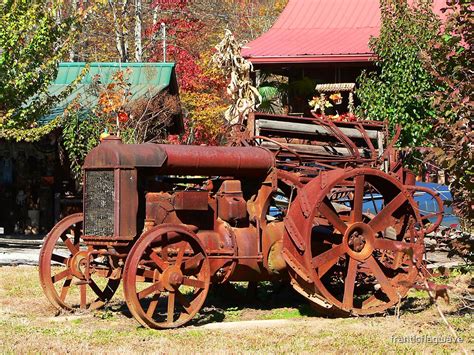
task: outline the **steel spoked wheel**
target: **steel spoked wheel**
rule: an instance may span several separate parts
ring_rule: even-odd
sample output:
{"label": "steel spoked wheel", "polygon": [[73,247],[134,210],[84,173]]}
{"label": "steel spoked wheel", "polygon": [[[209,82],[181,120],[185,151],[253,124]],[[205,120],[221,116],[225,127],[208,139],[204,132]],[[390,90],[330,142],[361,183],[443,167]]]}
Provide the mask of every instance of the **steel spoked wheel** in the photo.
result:
{"label": "steel spoked wheel", "polygon": [[92,259],[89,263],[89,278],[85,275],[87,260],[90,256],[88,247],[82,242],[82,233],[83,215],[79,213],[66,217],[57,224],[46,237],[40,252],[39,265],[39,275],[41,285],[47,298],[56,308],[71,310],[79,308],[92,310],[102,307],[106,302],[110,301],[119,285],[120,280],[109,279],[110,271],[108,261],[102,257]]}
{"label": "steel spoked wheel", "polygon": [[153,229],[141,236],[132,249],[126,261],[124,275],[124,293],[129,310],[142,325],[157,329],[173,328],[181,326],[191,320],[201,308],[206,298],[210,283],[210,264],[203,247],[195,235],[183,227],[176,225],[168,225],[164,224]]}
{"label": "steel spoked wheel", "polygon": [[[362,315],[380,313],[399,302],[415,282],[424,252],[422,231],[418,230],[420,218],[411,195],[399,181],[387,174],[369,169],[355,169],[330,180],[328,185],[317,194],[317,201],[312,220],[318,221],[317,226],[310,222],[311,250],[308,260],[316,287],[327,300],[345,312]],[[370,213],[363,213],[369,206],[373,206]]]}

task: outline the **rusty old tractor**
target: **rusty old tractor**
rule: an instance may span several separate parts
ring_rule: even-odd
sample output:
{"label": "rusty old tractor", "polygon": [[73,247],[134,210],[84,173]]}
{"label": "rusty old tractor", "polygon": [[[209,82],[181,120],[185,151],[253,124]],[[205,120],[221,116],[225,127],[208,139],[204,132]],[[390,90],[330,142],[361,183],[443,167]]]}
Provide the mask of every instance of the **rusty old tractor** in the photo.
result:
{"label": "rusty old tractor", "polygon": [[[368,315],[383,312],[399,302],[416,281],[423,267],[425,234],[437,227],[442,217],[442,202],[432,191],[414,186],[414,175],[404,169],[393,146],[396,136],[389,142],[386,125],[377,121],[335,122],[315,118],[252,114],[245,127],[236,127],[230,146],[217,147],[149,144],[124,145],[119,138],[109,137],[87,155],[84,166],[83,213],[71,215],[60,221],[47,236],[40,254],[40,281],[47,298],[58,309],[95,309],[110,301],[122,280],[125,299],[131,313],[142,325],[156,329],[178,327],[190,321],[202,307],[211,285],[235,281],[279,280],[288,282],[319,309],[326,313]],[[439,205],[438,212],[427,214],[420,209],[414,199],[416,193],[428,193]]]}

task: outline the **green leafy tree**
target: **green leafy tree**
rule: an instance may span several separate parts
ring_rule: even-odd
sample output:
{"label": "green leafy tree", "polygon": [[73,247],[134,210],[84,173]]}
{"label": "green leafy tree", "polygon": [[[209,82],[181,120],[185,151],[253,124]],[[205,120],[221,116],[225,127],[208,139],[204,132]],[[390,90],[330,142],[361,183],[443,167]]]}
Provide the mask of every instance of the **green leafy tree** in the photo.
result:
{"label": "green leafy tree", "polygon": [[67,96],[74,85],[57,95],[48,95],[48,87],[56,76],[59,61],[67,54],[73,43],[75,35],[80,23],[80,17],[77,13],[68,15],[60,15],[61,0],[42,1],[28,0],[1,0],[0,6],[0,138],[32,141],[38,139],[58,125],[58,120],[53,120],[48,127],[39,127],[38,119],[49,112],[63,97]]}
{"label": "green leafy tree", "polygon": [[84,111],[77,107],[72,108],[62,126],[62,132],[61,139],[62,145],[66,152],[69,162],[72,175],[78,184],[82,181],[82,166],[87,153],[99,144],[100,133],[103,132],[105,125],[101,119],[90,111]]}
{"label": "green leafy tree", "polygon": [[431,93],[434,106],[438,114],[433,121],[434,130],[432,135],[434,143],[432,153],[428,158],[446,171],[448,176],[455,211],[464,218],[463,226],[467,229],[473,228],[474,218],[474,158],[473,107],[472,95],[474,86],[473,75],[472,50],[474,35],[474,22],[471,9],[471,1],[463,0],[449,1],[449,5],[446,9],[447,17],[445,24],[439,34],[431,43],[422,56],[426,68],[435,79],[440,89]]}
{"label": "green leafy tree", "polygon": [[424,0],[415,0],[411,6],[405,1],[399,1],[381,0],[381,29],[379,37],[370,39],[370,46],[377,57],[376,64],[377,71],[371,72],[364,72],[358,79],[359,87],[357,94],[361,101],[358,111],[359,115],[368,119],[377,120],[388,120],[392,128],[397,124],[401,125],[403,130],[399,141],[402,146],[417,146],[423,144],[432,128],[431,123],[435,115],[430,94],[436,90],[436,85],[432,76],[425,67],[420,57],[420,52],[427,49],[436,36],[439,28],[439,21],[431,9],[431,2]]}

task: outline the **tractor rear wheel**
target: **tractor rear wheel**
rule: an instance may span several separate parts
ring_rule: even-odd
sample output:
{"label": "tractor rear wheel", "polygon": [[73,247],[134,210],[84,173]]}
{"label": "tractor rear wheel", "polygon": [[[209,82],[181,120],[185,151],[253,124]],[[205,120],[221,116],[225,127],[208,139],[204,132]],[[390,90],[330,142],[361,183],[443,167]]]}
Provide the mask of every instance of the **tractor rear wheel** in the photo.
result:
{"label": "tractor rear wheel", "polygon": [[[382,312],[396,304],[404,297],[415,282],[422,264],[424,252],[422,222],[411,192],[397,179],[378,170],[367,168],[345,170],[337,170],[318,177],[306,185],[295,201],[285,223],[289,225],[285,246],[288,254],[292,250],[293,258],[301,260],[304,270],[298,273],[308,275],[305,284],[308,294],[315,293],[320,295],[337,309],[348,314],[367,315]],[[292,246],[296,234],[303,236],[306,249],[302,252],[296,253],[296,248]],[[370,213],[365,212],[370,207]]]}

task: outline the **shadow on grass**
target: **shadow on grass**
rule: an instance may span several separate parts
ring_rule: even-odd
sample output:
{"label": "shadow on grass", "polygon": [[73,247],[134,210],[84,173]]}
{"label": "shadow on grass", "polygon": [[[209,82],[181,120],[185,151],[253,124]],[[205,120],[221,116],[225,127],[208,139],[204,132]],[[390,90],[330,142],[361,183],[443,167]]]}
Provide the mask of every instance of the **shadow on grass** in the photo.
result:
{"label": "shadow on grass", "polygon": [[[188,324],[197,326],[209,323],[223,322],[227,317],[227,320],[232,319],[234,314],[240,314],[241,311],[269,311],[275,309],[288,308],[292,309],[295,316],[323,316],[316,311],[313,310],[306,299],[295,291],[293,289],[290,284],[284,283],[259,282],[258,284],[243,282],[229,284],[219,285],[212,286],[204,304],[200,311]],[[125,302],[121,301],[107,305],[107,311],[118,312],[128,318],[133,318]],[[143,307],[149,307],[145,303]],[[272,319],[270,314],[268,319]]]}
{"label": "shadow on grass", "polygon": [[[239,315],[243,311],[266,311],[275,310],[283,308],[290,308],[296,310],[292,314],[303,316],[322,316],[312,309],[307,300],[293,289],[290,284],[278,282],[274,283],[266,282],[252,283],[240,282],[238,283],[228,283],[221,285],[215,285],[210,291],[205,303],[198,316],[190,323],[196,325],[201,325],[214,322],[222,322],[226,318],[231,318],[235,314]],[[271,319],[273,315],[269,314],[267,319]],[[285,313],[281,315],[285,318]]]}
{"label": "shadow on grass", "polygon": [[[258,317],[253,319],[272,319],[311,317],[332,318],[345,318],[350,316],[337,313],[333,314],[327,314],[311,305],[309,301],[294,290],[289,283],[279,282],[261,282],[257,283],[239,282],[212,286],[204,304],[200,311],[188,324],[197,326],[212,323],[222,322],[226,320],[241,320],[242,312],[251,313],[255,310]],[[403,313],[418,313],[427,309],[430,305],[430,299],[417,295],[409,296],[403,300],[399,310]],[[127,318],[133,318],[125,302],[120,302],[109,308],[114,312],[119,312]],[[386,310],[385,314],[392,315],[396,314],[396,308]],[[260,311],[273,311],[263,315]],[[365,317],[380,316],[380,314]]]}
{"label": "shadow on grass", "polygon": [[[400,311],[414,314],[419,313],[427,309],[430,305],[430,303],[429,298],[411,297],[409,296],[403,300],[400,307]],[[387,311],[389,315],[394,315],[395,313],[395,309],[393,308]]]}

